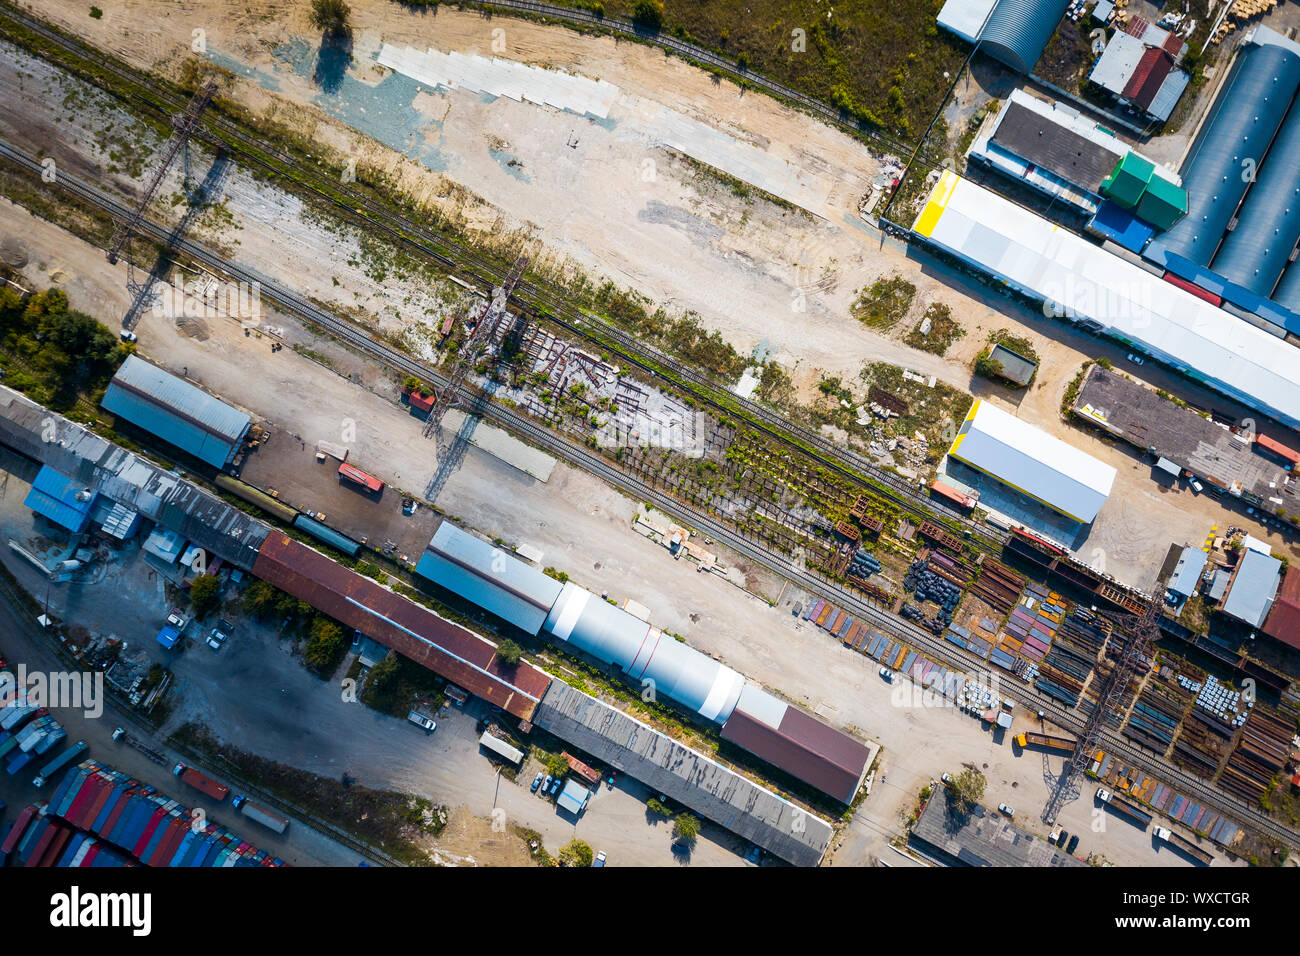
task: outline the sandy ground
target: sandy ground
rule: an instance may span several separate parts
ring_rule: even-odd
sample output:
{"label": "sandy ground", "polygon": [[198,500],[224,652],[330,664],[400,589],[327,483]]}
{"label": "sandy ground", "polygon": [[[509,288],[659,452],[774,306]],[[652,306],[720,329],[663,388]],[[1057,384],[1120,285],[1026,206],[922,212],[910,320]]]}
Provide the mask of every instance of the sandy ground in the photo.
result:
{"label": "sandy ground", "polygon": [[[654,623],[685,636],[691,643],[839,725],[881,742],[884,777],[858,812],[834,861],[857,865],[883,853],[921,789],[931,777],[966,762],[989,763],[990,800],[1019,801],[1029,825],[1047,797],[1039,755],[1015,756],[1006,741],[996,741],[966,716],[895,699],[867,661],[790,616],[790,603],[807,597],[760,575],[759,591],[779,602],[776,608],[713,575],[695,573],[629,528],[636,505],[586,474],[561,464],[545,485],[471,447],[438,502],[443,509],[486,534],[542,547],[543,563],[567,570],[576,580],[621,602],[630,596],[652,609]],[[418,425],[403,409],[362,389],[319,364],[287,350],[272,357],[264,345],[252,345],[232,324],[228,336],[214,323],[212,337],[202,342],[177,334],[173,324],[147,317],[139,329],[144,354],[173,367],[186,365],[219,394],[237,394],[253,363],[275,387],[244,395],[243,403],[278,431],[308,435],[334,427],[346,415],[357,422],[357,453],[382,477],[397,483],[431,468]],[[1147,844],[1120,830],[1095,837],[1088,846],[1117,861],[1160,863]],[[79,259],[106,283],[98,302],[123,295],[117,271],[96,256]],[[1061,822],[1082,833],[1092,817],[1089,800],[1068,807]],[[266,740],[288,756],[297,752],[277,733]],[[23,233],[34,238],[54,228],[30,222]],[[275,723],[278,709],[272,700],[264,719]],[[75,244],[64,237],[62,255],[72,257]],[[254,720],[239,723],[240,733],[253,733]],[[274,439],[264,453],[276,453]]]}

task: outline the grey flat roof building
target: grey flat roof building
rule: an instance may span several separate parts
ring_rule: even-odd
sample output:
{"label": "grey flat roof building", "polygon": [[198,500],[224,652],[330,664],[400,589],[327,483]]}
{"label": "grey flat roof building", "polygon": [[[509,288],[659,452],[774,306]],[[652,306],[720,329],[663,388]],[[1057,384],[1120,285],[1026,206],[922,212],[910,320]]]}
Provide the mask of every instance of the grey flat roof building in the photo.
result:
{"label": "grey flat roof building", "polygon": [[829,822],[616,709],[558,680],[551,683],[532,721],[540,727],[726,829],[795,866],[817,866],[829,846],[834,830]]}
{"label": "grey flat roof building", "polygon": [[944,789],[942,785],[932,795],[910,834],[909,843],[948,866],[1003,867],[1049,866],[1056,867],[1082,866],[1087,865],[1042,839],[1021,831],[1007,818],[982,806],[976,806],[964,820],[950,816]]}
{"label": "grey flat roof building", "polygon": [[1268,615],[1280,585],[1282,567],[1279,559],[1248,549],[1243,555],[1232,575],[1222,607],[1223,612],[1254,627],[1261,627]]}

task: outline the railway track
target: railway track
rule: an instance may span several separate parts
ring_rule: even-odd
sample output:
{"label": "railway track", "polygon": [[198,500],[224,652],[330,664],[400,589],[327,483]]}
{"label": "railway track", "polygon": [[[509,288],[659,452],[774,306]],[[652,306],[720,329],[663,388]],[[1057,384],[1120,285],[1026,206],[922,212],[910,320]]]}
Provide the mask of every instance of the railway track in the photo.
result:
{"label": "railway track", "polygon": [[[482,408],[483,416],[596,476],[629,495],[652,504],[758,564],[867,621],[925,653],[939,664],[963,673],[978,666],[931,633],[894,615],[839,584],[805,568],[794,566],[784,555],[744,535],[714,516],[683,503],[635,477],[628,475],[585,447],[503,405],[487,402]],[[338,318],[250,268],[227,260],[199,243],[183,238],[176,240],[169,229],[146,218],[140,231],[154,240],[174,243],[175,250],[212,270],[238,280],[260,283],[262,295],[283,309],[358,348],[399,373],[414,375],[438,385],[447,384],[445,376],[348,322]],[[1187,793],[1247,824],[1292,846],[1300,847],[1300,835],[1267,817],[1243,801],[1218,790],[1174,766],[1161,756],[1146,753],[1126,742],[1119,734],[1107,731],[1103,739],[1104,749],[1177,785]],[[1032,687],[1016,685],[1003,693],[1029,711],[1042,710],[1055,723],[1078,734],[1084,721]],[[129,215],[129,207],[76,178],[60,173],[58,186],[114,216]],[[0,139],[0,154],[37,177],[42,173],[40,161]],[[471,389],[464,389],[467,400],[474,397]]]}
{"label": "railway track", "polygon": [[[1006,532],[972,521],[942,501],[921,497],[917,488],[850,449],[834,445],[817,432],[791,422],[763,404],[734,395],[722,384],[604,321],[569,305],[564,297],[526,280],[518,282],[511,302],[554,323],[573,335],[617,354],[620,359],[654,379],[662,379],[722,417],[740,421],[786,447],[794,449],[861,488],[882,497],[920,521],[937,518],[958,529],[984,551],[999,553],[1009,536]],[[206,113],[197,134],[210,143],[270,173],[296,182],[356,221],[490,290],[501,282],[509,269],[387,208],[366,195],[226,119]],[[100,57],[98,65],[152,96],[139,104],[155,108],[165,120],[188,103],[185,97],[123,64]],[[94,49],[6,6],[0,4],[0,20],[9,19],[81,58],[95,57]],[[550,16],[564,9],[524,0],[512,0],[513,8]],[[720,392],[728,394],[725,402],[717,397]]]}

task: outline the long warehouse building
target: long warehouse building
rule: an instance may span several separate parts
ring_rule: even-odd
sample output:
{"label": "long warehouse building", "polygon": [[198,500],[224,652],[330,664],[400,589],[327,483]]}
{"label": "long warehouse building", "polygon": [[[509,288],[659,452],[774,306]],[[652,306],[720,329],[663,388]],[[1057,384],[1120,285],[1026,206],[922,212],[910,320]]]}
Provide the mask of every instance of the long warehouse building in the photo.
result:
{"label": "long warehouse building", "polygon": [[106,410],[219,470],[228,465],[241,448],[251,424],[250,416],[184,380],[131,354],[127,358],[109,383],[102,404]]}
{"label": "long warehouse building", "polygon": [[1116,474],[1116,469],[983,400],[975,400],[949,451],[949,455],[1080,523],[1091,523],[1110,494]]}
{"label": "long warehouse building", "polygon": [[852,801],[877,750],[795,709],[744,679],[743,675],[572,582],[559,583],[524,562],[444,521],[417,565],[417,575],[468,600],[534,636],[545,634],[559,645],[614,666],[640,689],[647,689],[722,727],[722,736],[775,767],[847,804]]}
{"label": "long warehouse building", "polygon": [[1126,342],[1213,388],[1293,427],[1300,427],[1300,376],[1295,375],[1295,353],[1273,336],[994,193],[949,171],[940,177],[913,226],[913,233],[1076,323]]}

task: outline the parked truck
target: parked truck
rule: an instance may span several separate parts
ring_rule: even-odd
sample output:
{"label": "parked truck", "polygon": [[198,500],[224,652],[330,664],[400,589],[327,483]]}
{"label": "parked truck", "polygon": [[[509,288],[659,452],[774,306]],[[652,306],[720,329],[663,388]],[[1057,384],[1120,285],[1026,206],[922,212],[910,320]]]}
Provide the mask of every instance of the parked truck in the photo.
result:
{"label": "parked truck", "polygon": [[177,763],[173,769],[173,774],[177,776],[188,785],[199,790],[218,802],[223,801],[230,792],[228,787],[181,763]]}
{"label": "parked truck", "polygon": [[1096,792],[1096,796],[1099,801],[1107,804],[1118,813],[1126,817],[1132,822],[1139,824],[1143,830],[1152,822],[1152,815],[1134,803],[1104,788],[1099,788]]}
{"label": "parked truck", "polygon": [[1078,745],[1069,739],[1027,732],[1023,732],[1014,738],[1015,743],[1023,749],[1029,746],[1034,746],[1065,751],[1073,753]]}
{"label": "parked truck", "polygon": [[1153,831],[1156,838],[1164,841],[1174,848],[1184,853],[1200,863],[1207,866],[1213,863],[1214,856],[1186,838],[1168,828],[1157,826]]}
{"label": "parked truck", "polygon": [[42,788],[48,779],[61,770],[78,760],[88,749],[84,740],[79,741],[45,764],[33,781],[35,787]]}
{"label": "parked truck", "polygon": [[258,823],[282,835],[290,824],[288,819],[263,805],[251,801],[244,795],[236,795],[232,800],[232,806],[239,810],[246,816]]}

